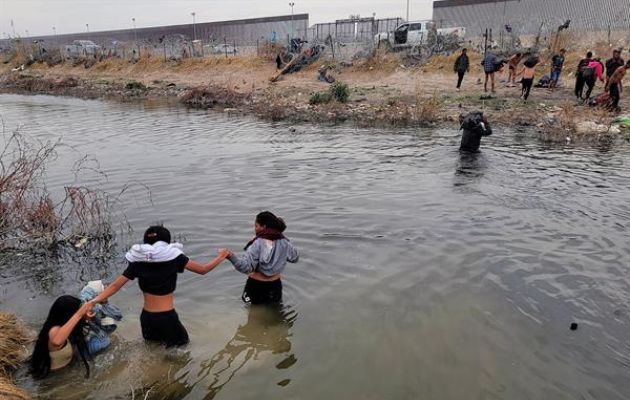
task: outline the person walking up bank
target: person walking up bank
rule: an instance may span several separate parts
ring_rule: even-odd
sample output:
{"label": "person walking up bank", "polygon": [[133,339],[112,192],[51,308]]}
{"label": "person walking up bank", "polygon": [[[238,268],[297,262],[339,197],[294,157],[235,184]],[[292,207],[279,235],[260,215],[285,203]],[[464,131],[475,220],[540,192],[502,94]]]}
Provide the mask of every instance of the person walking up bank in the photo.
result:
{"label": "person walking up bank", "polygon": [[581,101],[583,96],[583,91],[586,81],[586,77],[589,73],[587,70],[589,65],[592,61],[593,54],[590,50],[586,55],[586,58],[582,59],[578,64],[576,72],[576,81],[574,93],[577,99]]}
{"label": "person walking up bank", "polygon": [[467,55],[467,50],[468,49],[464,48],[460,56],[456,60],[454,66],[454,70],[458,75],[457,91],[460,91],[462,82],[466,73],[469,72],[469,59]]}
{"label": "person walking up bank", "polygon": [[614,112],[619,110],[619,103],[621,94],[623,91],[623,87],[622,82],[626,74],[628,69],[630,69],[630,59],[624,67],[617,68],[608,81],[606,88],[610,96],[608,108]]}

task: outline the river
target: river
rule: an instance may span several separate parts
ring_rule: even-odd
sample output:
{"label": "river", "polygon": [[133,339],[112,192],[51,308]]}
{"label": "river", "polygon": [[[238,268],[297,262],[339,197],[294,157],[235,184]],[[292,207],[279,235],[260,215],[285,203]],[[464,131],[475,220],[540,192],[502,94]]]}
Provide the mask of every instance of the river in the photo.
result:
{"label": "river", "polygon": [[180,275],[175,306],[192,339],[188,348],[170,351],[144,344],[140,333],[141,292],[133,281],[110,301],[125,312],[111,349],[95,358],[89,379],[79,363],[42,381],[33,381],[23,370],[17,375],[20,384],[47,399],[104,399],[133,398],[178,399],[607,399],[630,399],[630,307],[628,226],[630,219],[630,146],[548,145],[527,134],[500,128],[486,140],[480,155],[463,157],[457,152],[458,132],[451,130],[384,130],[268,123],[214,112],[193,111],[169,104],[127,104],[38,96],[0,95],[0,114],[8,131],[20,124],[24,134],[43,140],[62,139],[57,158],[47,167],[47,187],[57,194],[74,181],[71,165],[84,154],[92,154],[105,174],[91,182],[113,193],[130,186],[119,206],[133,229],[132,238],[120,243],[118,256],[104,262],[59,263],[56,267],[0,265],[0,308],[20,315],[34,329],[40,328],[53,298],[64,293],[77,294],[84,283],[95,278],[110,281],[124,269],[123,252],[151,224],[162,221],[184,245],[186,254],[197,261],[207,261],[220,246],[240,251],[252,235],[254,214],[267,208],[286,218],[288,235],[301,252],[301,261],[285,271],[284,312],[276,313],[246,307],[239,299],[245,279],[226,262],[206,276]]}

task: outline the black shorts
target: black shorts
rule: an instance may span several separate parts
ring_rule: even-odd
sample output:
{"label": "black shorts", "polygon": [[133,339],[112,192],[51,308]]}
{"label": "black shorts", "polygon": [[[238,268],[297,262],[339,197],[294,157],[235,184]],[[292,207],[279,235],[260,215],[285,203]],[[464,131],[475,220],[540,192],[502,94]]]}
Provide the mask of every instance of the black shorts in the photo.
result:
{"label": "black shorts", "polygon": [[175,310],[163,312],[150,312],[143,310],[140,317],[141,326],[143,338],[148,341],[153,341],[158,342],[168,347],[181,346],[186,345],[189,341],[188,333],[181,323]]}
{"label": "black shorts", "polygon": [[268,282],[264,281],[259,281],[248,277],[243,293],[242,298],[244,302],[254,304],[279,304],[282,300],[282,283],[280,279]]}

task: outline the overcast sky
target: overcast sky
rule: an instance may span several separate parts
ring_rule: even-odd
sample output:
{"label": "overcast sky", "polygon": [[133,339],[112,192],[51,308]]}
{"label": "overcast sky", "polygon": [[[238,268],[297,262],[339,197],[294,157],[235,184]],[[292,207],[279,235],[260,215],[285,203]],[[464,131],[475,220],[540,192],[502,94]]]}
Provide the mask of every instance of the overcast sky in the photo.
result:
{"label": "overcast sky", "polygon": [[[53,33],[52,27],[55,26],[59,34],[85,31],[88,22],[90,31],[130,28],[132,25],[131,18],[135,16],[138,27],[188,23],[192,21],[191,12],[196,12],[196,22],[203,22],[290,14],[289,1],[295,1],[294,13],[310,13],[310,23],[327,22],[348,17],[351,13],[367,17],[376,12],[377,17],[405,17],[407,0],[204,0],[0,0],[0,33],[12,35],[11,19],[13,20],[16,35],[25,36],[27,30],[30,35],[49,35]],[[431,19],[433,0],[410,0],[410,19]]]}

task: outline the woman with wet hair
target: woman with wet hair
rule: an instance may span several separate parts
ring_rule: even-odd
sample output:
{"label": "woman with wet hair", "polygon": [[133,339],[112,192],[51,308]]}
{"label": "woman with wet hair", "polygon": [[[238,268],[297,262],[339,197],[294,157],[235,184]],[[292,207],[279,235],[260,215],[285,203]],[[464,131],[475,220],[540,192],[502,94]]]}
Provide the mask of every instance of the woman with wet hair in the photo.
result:
{"label": "woman with wet hair", "polygon": [[281,275],[285,268],[287,262],[296,263],[299,258],[298,251],[283,234],[287,227],[283,220],[267,210],[256,215],[254,226],[255,236],[245,247],[246,252],[242,257],[238,257],[233,253],[225,249],[229,254],[228,258],[237,271],[249,275],[241,298],[244,302],[254,304],[279,304],[282,300],[282,288]]}
{"label": "woman with wet hair", "polygon": [[88,305],[81,305],[81,300],[75,297],[67,295],[56,299],[51,308],[44,324],[39,333],[30,362],[31,373],[37,378],[44,378],[52,371],[58,370],[70,364],[74,357],[75,353],[79,355],[89,376],[89,365],[87,360],[89,357],[84,334],[85,318],[88,313]]}
{"label": "woman with wet hair", "polygon": [[187,270],[201,275],[205,275],[219,265],[228,255],[227,251],[220,251],[218,256],[206,264],[201,264],[191,260],[182,252],[183,246],[178,243],[171,243],[171,235],[168,229],[162,226],[150,226],[143,236],[143,244],[136,244],[127,252],[125,257],[128,262],[128,267],[118,278],[89,304],[102,303],[117,292],[130,280],[138,279],[139,286],[143,293],[144,303],[140,319],[142,334],[145,340],[157,342],[169,347],[186,345],[189,341],[188,333],[180,321],[174,307],[174,293],[176,289],[177,275]]}

